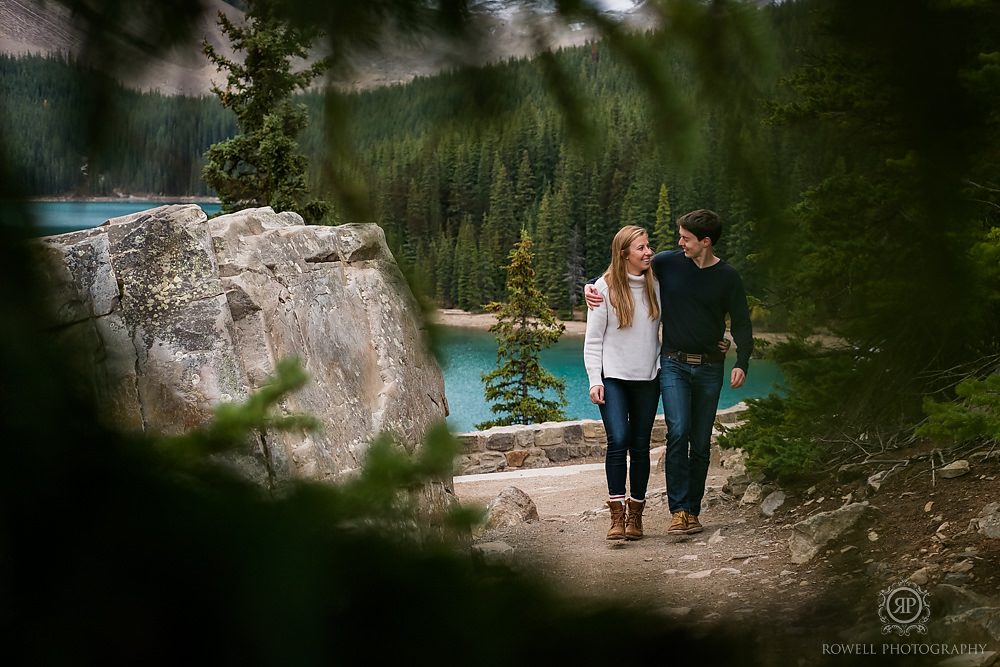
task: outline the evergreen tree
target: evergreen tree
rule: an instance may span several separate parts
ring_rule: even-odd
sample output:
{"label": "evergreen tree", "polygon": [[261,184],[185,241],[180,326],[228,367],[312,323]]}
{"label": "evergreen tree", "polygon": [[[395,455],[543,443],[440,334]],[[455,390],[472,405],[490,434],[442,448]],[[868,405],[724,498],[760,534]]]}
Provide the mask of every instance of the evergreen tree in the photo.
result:
{"label": "evergreen tree", "polygon": [[639,168],[635,172],[628,187],[622,207],[620,226],[633,225],[649,230],[654,226],[657,203],[657,190],[652,161],[647,159],[643,161]]}
{"label": "evergreen tree", "polygon": [[518,170],[515,195],[515,209],[520,218],[525,221],[524,227],[532,234],[534,227],[534,219],[536,208],[534,182],[534,177],[527,150],[524,150]]}
{"label": "evergreen tree", "polygon": [[429,213],[427,202],[428,193],[426,189],[418,185],[415,178],[411,178],[409,183],[406,210],[406,225],[409,238],[415,240],[423,237],[429,233],[428,224]]}
{"label": "evergreen tree", "polygon": [[503,284],[495,280],[495,268],[498,264],[494,257],[490,244],[485,235],[481,235],[477,244],[477,251],[478,279],[481,300],[477,306],[485,302],[494,302],[503,296]]}
{"label": "evergreen tree", "polygon": [[483,301],[480,279],[480,262],[475,235],[475,231],[470,217],[466,216],[461,224],[455,246],[453,265],[455,273],[456,306],[461,309],[469,311],[479,310]]}
{"label": "evergreen tree", "polygon": [[534,243],[533,264],[535,268],[535,283],[550,308],[557,308],[557,296],[554,290],[557,289],[562,271],[559,266],[562,252],[553,238],[555,225],[553,207],[553,196],[550,187],[543,194],[539,209],[537,225],[534,237],[538,241]]}
{"label": "evergreen tree", "polygon": [[457,148],[446,197],[446,214],[450,222],[455,222],[460,226],[465,217],[477,214],[476,207],[477,199],[476,195],[477,189],[476,179],[477,173],[477,168],[474,157],[470,153],[469,143],[461,142]]}
{"label": "evergreen tree", "polygon": [[579,224],[573,226],[567,245],[567,271],[564,277],[566,283],[569,307],[569,318],[574,320],[574,309],[580,302],[582,298],[582,291],[587,279],[584,270],[585,258],[583,254],[583,247],[582,238],[579,231]]}
{"label": "evergreen tree", "polygon": [[[486,243],[489,250],[489,258],[498,260],[506,255],[507,249],[513,246],[522,227],[515,210],[515,202],[513,185],[506,168],[498,157],[494,166],[489,199],[489,208],[485,218],[482,238]],[[489,279],[493,285],[500,285],[504,283],[503,266],[497,261],[495,265],[487,267]],[[492,300],[498,300],[500,294],[486,294]]]}
{"label": "evergreen tree", "polygon": [[569,190],[566,182],[562,181],[555,192],[547,192],[539,211],[538,233],[534,237],[538,239],[536,257],[536,283],[538,288],[544,295],[549,306],[557,310],[563,310],[569,306],[565,280],[567,261],[567,243],[569,238],[571,225],[569,217]]}
{"label": "evergreen tree", "polygon": [[297,90],[303,90],[329,66],[324,58],[299,71],[292,72],[292,58],[304,59],[316,34],[293,27],[276,13],[268,0],[249,0],[245,25],[238,26],[220,11],[218,23],[231,42],[234,51],[245,54],[242,60],[230,59],[221,54],[206,40],[202,50],[216,67],[227,72],[227,87],[212,86],[224,108],[233,109],[241,132],[235,137],[212,145],[205,154],[208,162],[203,171],[204,180],[219,195],[224,213],[256,206],[270,206],[276,210],[294,210],[313,222],[326,214],[326,206],[317,201],[305,203],[307,158],[297,153],[297,135],[306,127],[308,119],[305,105],[292,105],[290,97]]}
{"label": "evergreen tree", "polygon": [[434,255],[437,265],[435,294],[437,303],[443,307],[453,307],[456,297],[455,273],[453,264],[456,244],[454,239],[442,232],[438,235],[433,247]]}
{"label": "evergreen tree", "polygon": [[588,278],[593,278],[602,274],[609,264],[610,248],[610,242],[613,236],[608,234],[606,219],[602,213],[597,186],[601,177],[597,165],[593,165],[589,180],[591,186],[585,198],[583,206],[584,213],[583,217],[584,225],[585,271]]}
{"label": "evergreen tree", "polygon": [[[484,308],[489,312],[496,313],[497,322],[489,328],[498,342],[497,362],[498,367],[489,373],[482,374],[487,402],[491,403],[491,411],[500,417],[475,425],[478,430],[494,426],[566,420],[568,415],[561,408],[568,404],[565,398],[565,380],[557,378],[542,367],[539,361],[539,352],[555,343],[566,327],[555,318],[535,284],[535,276],[532,268],[531,237],[523,230],[520,242],[515,245],[509,256],[511,263],[506,267],[508,275],[507,285],[508,301],[504,303],[489,303]],[[555,390],[558,399],[545,398],[545,390]]]}
{"label": "evergreen tree", "polygon": [[661,183],[656,211],[655,223],[651,241],[656,252],[672,249],[676,242],[676,235],[675,224],[672,218],[667,186]]}
{"label": "evergreen tree", "polygon": [[[730,445],[758,447],[757,464],[780,459],[807,447],[824,448],[827,461],[853,442],[862,448],[875,441],[882,448],[910,442],[914,426],[924,419],[923,396],[948,396],[964,373],[980,373],[1000,352],[996,303],[975,251],[996,226],[996,189],[965,190],[984,182],[996,183],[998,145],[995,116],[980,111],[996,107],[1000,94],[993,63],[999,50],[996,3],[972,2],[954,6],[914,1],[902,21],[914,29],[878,33],[878,28],[898,16],[882,3],[845,6],[824,18],[825,39],[814,43],[806,65],[787,81],[796,95],[793,102],[774,105],[770,121],[813,132],[828,148],[815,154],[827,173],[821,182],[803,192],[790,217],[753,220],[767,242],[762,248],[775,301],[790,309],[789,328],[806,335],[823,326],[846,342],[836,350],[813,348],[796,339],[776,345],[771,352],[782,367],[789,395],[759,402],[762,418],[751,416],[751,429]],[[982,88],[973,82],[988,70],[991,83]],[[930,41],[942,46],[931,55],[925,48]]]}

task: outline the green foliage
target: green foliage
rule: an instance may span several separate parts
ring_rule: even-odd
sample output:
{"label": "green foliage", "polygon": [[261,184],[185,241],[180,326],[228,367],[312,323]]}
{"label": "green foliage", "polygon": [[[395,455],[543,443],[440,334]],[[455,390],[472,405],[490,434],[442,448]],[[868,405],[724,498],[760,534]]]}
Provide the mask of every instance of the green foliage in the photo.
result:
{"label": "green foliage", "polygon": [[[484,216],[482,239],[485,243],[490,257],[497,259],[505,256],[508,250],[515,244],[519,234],[524,226],[515,209],[515,199],[512,181],[506,168],[498,156],[493,171],[493,177],[489,193],[489,207]],[[484,295],[487,299],[496,300],[502,296],[499,286],[503,284],[503,267],[498,261],[495,265],[485,267],[489,270],[490,284],[495,289],[486,291]]]}
{"label": "green foliage", "polygon": [[[531,237],[523,230],[520,242],[515,245],[509,256],[507,287],[508,299],[505,303],[492,302],[484,307],[487,312],[496,313],[497,322],[490,327],[498,342],[497,361],[498,367],[489,373],[482,374],[487,402],[491,403],[491,411],[502,416],[476,425],[477,430],[499,425],[524,424],[564,420],[568,418],[561,408],[567,404],[564,394],[565,380],[557,378],[543,368],[539,362],[539,352],[555,343],[566,328],[558,321],[535,285],[535,275],[532,266]],[[555,390],[557,399],[546,398],[543,393],[548,390]]]}
{"label": "green foliage", "polygon": [[338,485],[330,496],[343,522],[349,525],[364,525],[382,532],[389,539],[415,539],[427,546],[435,546],[430,540],[461,538],[468,536],[472,528],[483,520],[483,508],[451,504],[436,513],[429,511],[426,493],[451,479],[455,457],[460,453],[460,445],[442,421],[429,428],[422,444],[412,453],[408,452],[389,434],[383,434],[372,442],[365,453],[361,474]]}
{"label": "green foliage", "polygon": [[[558,593],[543,578],[471,556],[468,541],[457,542],[483,514],[473,507],[429,513],[414,501],[414,494],[443,486],[458,447],[443,423],[431,431],[414,456],[383,438],[371,445],[359,473],[338,483],[294,482],[274,496],[203,455],[245,442],[254,430],[278,425],[268,409],[303,379],[285,362],[274,382],[241,406],[226,407],[197,443],[168,443],[146,435],[108,430],[72,378],[65,361],[77,351],[43,333],[42,301],[23,237],[28,213],[4,160],[0,159],[0,297],[5,309],[0,338],[0,426],[9,441],[32,445],[5,448],[6,463],[15,471],[0,487],[0,577],[5,659],[15,664],[180,664],[192,661],[223,665],[334,665],[356,658],[359,646],[372,647],[379,663],[422,664],[440,660],[443,651],[475,657],[481,665],[610,664],[622,653],[619,644],[595,648],[589,639],[627,617],[638,638],[636,659],[652,663],[665,645],[679,645],[714,664],[765,664],[744,654],[748,640],[715,628],[709,641],[665,622],[661,615],[611,600],[581,604]],[[455,615],[466,619],[515,618],[540,632],[483,650],[482,635]]]}
{"label": "green foliage", "polygon": [[255,430],[315,430],[320,425],[313,417],[306,415],[290,414],[275,416],[271,413],[283,396],[300,388],[307,382],[308,376],[297,358],[287,358],[278,361],[272,376],[243,403],[223,403],[216,407],[214,419],[208,426],[165,439],[159,445],[164,452],[179,459],[194,460],[204,459],[207,455],[219,453],[246,445],[248,434]]}
{"label": "green foliage", "polygon": [[[399,86],[341,95],[311,91],[289,98],[290,107],[274,123],[291,127],[299,103],[306,105],[309,121],[299,135],[268,135],[263,145],[254,137],[235,136],[232,127],[206,141],[186,134],[189,121],[177,124],[177,144],[190,145],[196,181],[206,147],[212,143],[212,179],[224,180],[231,200],[251,199],[259,185],[255,166],[239,167],[245,156],[263,150],[272,165],[294,154],[293,137],[309,160],[303,181],[310,197],[337,197],[349,185],[352,206],[363,200],[366,218],[359,218],[341,201],[327,215],[339,220],[373,219],[383,227],[391,252],[416,276],[432,270],[429,288],[441,307],[456,307],[459,266],[451,262],[464,219],[470,219],[480,262],[479,303],[503,299],[503,260],[524,226],[533,236],[540,252],[545,244],[564,257],[540,267],[540,284],[550,308],[564,310],[570,306],[566,245],[574,226],[579,236],[578,262],[587,278],[599,274],[608,264],[607,249],[624,216],[652,227],[661,185],[668,186],[675,211],[707,206],[720,212],[727,224],[727,235],[745,222],[745,213],[731,214],[725,165],[719,161],[720,146],[689,154],[683,161],[698,170],[698,187],[690,187],[681,163],[667,147],[707,145],[717,130],[710,107],[690,129],[698,139],[664,144],[649,121],[663,110],[651,107],[634,72],[632,57],[644,53],[644,66],[663,68],[661,79],[678,81],[672,92],[677,104],[696,105],[690,61],[679,46],[661,43],[656,36],[636,35],[635,53],[627,58],[616,54],[617,47],[602,45],[595,61],[591,46],[560,50],[545,61],[517,59],[475,70],[452,71]],[[755,149],[759,154],[779,153],[768,169],[775,182],[787,183],[794,165],[813,162],[813,156],[771,140]],[[581,105],[572,112],[592,119],[585,124],[606,130],[593,132],[581,143],[565,121],[564,98],[549,92],[554,73],[562,78]],[[552,239],[536,234],[543,194],[550,189],[557,212]],[[497,84],[487,95],[493,107],[469,105],[470,77]],[[302,181],[289,177],[285,201],[301,196]],[[738,258],[725,257],[740,267],[749,286],[753,282]],[[300,204],[295,208],[312,221],[324,213],[310,213]],[[136,162],[155,162],[135,147]],[[332,133],[325,125],[350,116]],[[756,109],[748,109],[745,120],[759,115]],[[165,186],[156,183],[149,190],[163,191]],[[233,90],[233,101],[246,104]],[[25,127],[25,138],[38,135]],[[161,172],[171,163],[156,163]],[[343,157],[343,150],[359,159]]]}
{"label": "green foliage", "polygon": [[[806,472],[810,466],[829,457],[841,441],[815,434],[848,433],[857,430],[859,421],[867,418],[863,410],[858,410],[853,383],[859,371],[867,362],[856,350],[827,348],[801,339],[794,338],[772,345],[768,355],[778,363],[782,370],[786,385],[783,395],[772,394],[764,398],[747,400],[748,410],[746,423],[725,433],[720,439],[720,446],[743,449],[748,455],[748,466],[754,471],[786,476]],[[886,414],[884,428],[891,433],[896,427],[891,415]],[[882,438],[880,429],[876,426],[869,435],[873,441]]]}
{"label": "green foliage", "polygon": [[677,235],[676,226],[672,214],[666,185],[661,185],[658,196],[658,201],[655,216],[655,221],[650,240],[654,250],[658,252],[675,248]]}
{"label": "green foliage", "polygon": [[[662,660],[662,646],[678,647],[677,656],[713,664],[756,664],[757,654],[746,647],[777,644],[755,635],[737,641],[714,628],[709,639],[688,635],[639,608],[563,601],[537,582],[473,560],[449,544],[408,540],[410,520],[394,483],[406,487],[450,457],[444,449],[413,469],[389,443],[376,443],[355,486],[297,484],[282,498],[270,498],[218,466],[186,466],[144,438],[103,429],[91,405],[67,382],[62,349],[40,337],[40,302],[22,240],[28,229],[20,179],[28,180],[20,162],[39,147],[31,172],[36,195],[75,180],[84,156],[96,160],[122,126],[106,115],[112,86],[93,78],[81,87],[80,114],[53,117],[31,104],[0,114],[4,153],[0,158],[0,296],[5,308],[0,345],[0,427],[9,442],[32,444],[7,448],[8,477],[0,488],[0,610],[7,636],[4,653],[17,663],[94,663],[190,662],[193,646],[200,662],[225,664],[332,664],[359,646],[373,648],[384,663],[427,662],[448,651],[491,665],[607,664],[621,657],[621,643],[589,641],[627,618],[637,662]],[[557,2],[561,16],[587,19],[606,33],[599,59],[577,49],[547,55],[541,73],[524,61],[481,71],[458,71],[408,87],[356,96],[349,101],[367,122],[354,134],[332,113],[331,143],[352,135],[374,164],[372,180],[395,252],[411,239],[408,186],[433,173],[434,188],[420,210],[443,211],[441,230],[455,238],[463,221],[480,232],[498,155],[510,174],[527,146],[536,193],[567,181],[592,276],[604,266],[608,239],[621,214],[640,161],[653,160],[680,211],[709,206],[738,227],[748,222],[730,200],[727,178],[780,182],[792,195],[825,179],[838,161],[853,176],[853,163],[907,168],[907,140],[888,151],[861,152],[890,136],[922,137],[941,152],[916,150],[916,166],[936,165],[937,181],[920,178],[903,196],[888,187],[899,213],[887,230],[899,236],[911,201],[962,181],[985,205],[973,216],[918,216],[910,238],[930,246],[954,219],[981,221],[982,229],[947,229],[990,256],[989,244],[978,246],[994,224],[996,141],[955,131],[969,119],[969,99],[939,86],[941,69],[960,64],[981,111],[998,109],[989,59],[957,58],[967,51],[995,52],[994,1],[847,3],[842,0],[822,5],[847,8],[859,33],[855,41],[892,55],[891,82],[910,81],[909,94],[885,100],[881,74],[860,95],[819,95],[828,106],[809,119],[843,123],[853,141],[830,141],[824,132],[801,143],[775,131],[755,144],[749,70],[757,63],[750,3],[670,2],[666,32],[635,39],[587,3]],[[435,24],[442,35],[459,36],[470,13],[464,2],[280,0],[279,5],[297,24],[323,27],[337,56],[374,43],[388,23],[408,35]],[[136,43],[154,52],[188,37],[197,3],[188,0],[65,2],[89,25],[87,45],[104,62],[121,62],[119,44]],[[785,360],[797,395],[816,383],[808,409],[836,390],[850,394],[849,376],[896,341],[874,339],[835,355],[811,349]],[[567,125],[594,129],[602,142],[588,155],[571,149],[546,93],[554,81],[561,105],[587,99],[587,118]],[[461,619],[514,618],[535,631],[522,641],[497,643],[484,652],[481,634],[447,622]],[[89,177],[88,192],[128,182],[128,162],[117,155]],[[814,2],[772,3],[787,37],[804,32],[794,19],[815,7]],[[439,118],[473,114],[484,109],[503,122],[484,124],[476,138]],[[790,400],[761,410],[796,429],[811,415]],[[787,219],[761,217],[760,229],[795,250],[807,237],[785,233]],[[648,126],[653,124],[688,171],[657,154]],[[499,257],[476,232],[478,264],[492,272]],[[909,109],[921,120],[952,120],[943,132],[937,122],[886,129]],[[835,107],[840,99],[875,110],[868,119],[844,118],[856,110]],[[855,318],[867,315],[842,294],[833,304]],[[760,160],[750,169],[733,157],[733,146]],[[911,248],[900,243],[868,256],[876,260]],[[761,33],[759,41],[796,47],[799,43]],[[969,149],[968,170],[946,148]],[[650,89],[648,99],[628,93],[637,80]],[[845,71],[861,77],[871,72],[863,60]],[[978,341],[984,352],[994,348],[995,332]],[[362,197],[342,182],[337,186],[354,203]],[[497,81],[517,81],[523,100]],[[146,166],[149,154],[138,150],[126,154]],[[179,143],[175,155],[198,155],[206,143],[195,152]],[[125,141],[153,136],[150,124]],[[561,75],[565,71],[579,72],[579,88]],[[163,178],[161,192],[187,181]],[[701,140],[707,149],[701,158],[689,150]],[[875,249],[883,239],[871,232],[864,238]],[[995,279],[997,269],[984,264],[976,267]],[[716,103],[711,107],[686,105],[694,99]],[[46,144],[49,129],[65,138]],[[736,121],[745,122],[746,134],[733,132]],[[927,16],[928,6],[951,14]],[[242,440],[227,428],[222,439]],[[879,298],[865,288],[865,304]],[[831,423],[843,416],[831,407]]]}
{"label": "green foliage", "polygon": [[[294,96],[274,127],[296,126],[296,104],[305,103],[310,122],[297,137],[310,162],[303,181],[313,195],[339,194],[342,200],[329,215],[345,221],[362,208],[383,226],[391,250],[410,273],[422,277],[440,306],[474,309],[479,302],[503,299],[503,256],[522,228],[537,232],[544,193],[565,193],[565,212],[548,213],[546,236],[535,235],[538,251],[555,258],[576,227],[580,252],[540,263],[538,281],[550,308],[572,306],[574,275],[596,276],[606,267],[608,242],[623,220],[653,222],[654,243],[663,245],[672,212],[704,207],[719,211],[727,227],[718,253],[740,270],[749,292],[760,296],[769,321],[804,335],[820,329],[846,341],[848,351],[815,354],[827,396],[803,381],[790,391],[803,392],[813,418],[792,420],[800,436],[834,446],[876,431],[888,436],[920,421],[923,396],[944,390],[952,381],[946,371],[1000,350],[1000,283],[997,254],[1000,117],[1000,11],[994,2],[803,0],[754,8],[748,3],[664,3],[665,29],[641,35],[628,35],[578,3],[558,3],[557,12],[586,14],[608,37],[597,45],[555,51],[541,60],[515,59],[481,68],[460,68],[398,86],[340,95],[309,92]],[[76,186],[89,193],[107,193],[119,187],[169,193],[194,191],[204,147],[232,133],[215,122],[229,112],[204,103],[122,92],[105,80],[66,73],[69,62],[5,59],[0,132],[34,194],[54,194]],[[282,0],[273,6],[304,35],[320,27],[338,47],[329,51],[341,59],[351,46],[371,47],[371,29],[398,9],[399,30],[438,30],[443,19],[453,37],[468,27],[460,3],[304,3]],[[88,116],[126,132],[102,133],[100,153],[73,130]],[[272,138],[272,163],[292,154],[291,144]],[[825,371],[832,358],[846,364],[852,378]]]}
{"label": "green foliage", "polygon": [[567,300],[570,306],[569,315],[572,320],[575,307],[582,301],[582,292],[587,279],[584,273],[584,259],[581,235],[579,231],[579,225],[574,225],[567,243],[567,271],[564,275],[567,288]]}
{"label": "green foliage", "polygon": [[223,106],[235,112],[240,131],[236,137],[212,145],[206,154],[208,162],[203,171],[205,182],[219,195],[224,213],[250,207],[270,206],[277,211],[294,210],[309,218],[327,212],[321,203],[304,201],[307,191],[306,178],[307,158],[297,153],[297,136],[307,126],[308,114],[305,105],[293,105],[289,99],[293,92],[306,89],[312,80],[328,68],[329,62],[323,59],[301,70],[292,71],[293,59],[305,59],[316,32],[296,29],[273,10],[269,0],[252,0],[243,26],[236,25],[223,13],[219,12],[219,25],[230,40],[234,51],[244,54],[242,61],[224,57],[206,40],[202,50],[218,69],[227,71],[226,88],[212,87]]}
{"label": "green foliage", "polygon": [[[17,168],[17,179],[32,196],[75,194],[82,196],[103,196],[119,194],[209,195],[201,176],[204,148],[233,134],[237,126],[231,112],[219,107],[215,98],[171,96],[126,90],[66,56],[0,56],[0,133],[4,138],[4,152]],[[100,113],[102,123],[115,129],[94,146],[88,135],[88,115]],[[99,98],[95,89],[98,84],[110,88],[107,95]]]}
{"label": "green foliage", "polygon": [[[362,159],[370,167],[357,172],[375,193],[393,193],[375,198],[376,217],[390,230],[390,248],[398,255],[405,253],[405,238],[421,237],[425,220],[437,217],[445,234],[455,239],[465,216],[471,215],[481,255],[484,299],[502,299],[502,260],[523,226],[531,233],[538,254],[562,253],[560,259],[537,264],[538,282],[549,307],[562,311],[569,308],[567,243],[575,226],[579,237],[577,264],[589,278],[606,269],[611,238],[624,221],[642,223],[653,235],[659,209],[661,229],[673,234],[669,210],[661,206],[661,186],[668,190],[673,211],[709,207],[720,212],[727,224],[726,237],[739,238],[738,229],[748,224],[750,209],[730,194],[734,177],[720,157],[729,147],[719,139],[718,110],[712,105],[700,107],[696,119],[675,125],[673,131],[692,135],[664,143],[657,122],[667,112],[648,103],[642,83],[633,70],[634,62],[610,45],[601,45],[596,60],[591,47],[561,49],[545,61],[518,59],[476,70],[486,80],[515,81],[516,87],[497,87],[498,107],[504,111],[502,124],[491,115],[476,118],[462,102],[468,74],[455,72],[417,79],[408,84],[348,95],[344,104],[356,119],[351,136]],[[643,66],[660,68],[659,78],[672,81],[672,105],[698,105],[697,88],[692,79],[692,62],[685,49],[659,35],[634,36],[636,53],[649,58]],[[794,190],[793,173],[814,162],[814,155],[790,143],[781,144],[770,126],[743,133],[757,155],[775,155],[775,159],[753,164],[753,170]],[[547,87],[549,67],[560,69],[582,104],[574,112],[593,118],[596,131],[579,143],[560,115],[562,103]],[[409,212],[413,197],[403,195],[415,180],[428,212],[416,220]],[[724,256],[742,271],[749,286],[761,284],[749,274],[757,270],[741,257]],[[757,106],[745,109],[740,121],[752,127],[761,112]],[[698,171],[697,180],[690,178],[687,168]],[[442,301],[441,307],[455,307],[455,302]],[[429,263],[444,264],[439,256]]]}
{"label": "green foliage", "polygon": [[478,309],[483,301],[480,280],[478,251],[471,222],[467,217],[461,225],[457,242],[455,246],[455,254],[454,261],[456,288],[455,302],[459,308],[470,311]]}
{"label": "green foliage", "polygon": [[[789,216],[757,220],[756,265],[768,267],[771,315],[786,320],[794,331],[805,335],[824,327],[845,342],[845,348],[789,357],[801,368],[813,369],[814,376],[790,381],[790,400],[781,420],[787,438],[823,442],[824,455],[878,438],[884,447],[905,439],[922,417],[923,396],[940,394],[953,383],[952,372],[1000,352],[997,267],[993,247],[997,226],[997,192],[978,184],[997,182],[1000,139],[994,109],[1000,98],[1000,86],[990,54],[1000,50],[1000,13],[995,3],[818,3],[821,29],[807,45],[808,61],[788,80],[791,97],[773,106],[772,120],[815,147],[814,185],[804,190]],[[906,28],[886,33],[879,28],[905,11]],[[925,48],[929,41],[948,46],[930,55]],[[828,366],[832,358],[843,364],[848,376]]]}
{"label": "green foliage", "polygon": [[796,429],[785,422],[790,413],[787,400],[774,393],[764,398],[747,399],[746,423],[719,436],[718,443],[721,448],[742,448],[746,455],[747,470],[752,474],[765,473],[781,478],[807,472],[820,457],[821,451],[816,442],[793,435]]}
{"label": "green foliage", "polygon": [[564,181],[562,188],[557,192],[546,191],[539,208],[537,228],[533,238],[538,240],[535,246],[534,260],[536,285],[543,296],[547,305],[555,310],[566,309],[569,305],[569,291],[567,287],[567,274],[568,262],[572,255],[569,245],[571,232],[569,190],[567,185]]}
{"label": "green foliage", "polygon": [[924,400],[924,409],[927,415],[927,421],[916,430],[919,434],[945,437],[959,442],[982,441],[1000,442],[1000,374],[992,373],[984,379],[968,378],[956,386],[956,401],[938,402],[927,396]]}

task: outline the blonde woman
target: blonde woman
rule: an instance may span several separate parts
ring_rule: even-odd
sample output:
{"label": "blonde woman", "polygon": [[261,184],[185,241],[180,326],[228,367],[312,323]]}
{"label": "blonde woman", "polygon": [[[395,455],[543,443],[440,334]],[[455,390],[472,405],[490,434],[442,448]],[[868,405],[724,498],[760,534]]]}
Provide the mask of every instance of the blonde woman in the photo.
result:
{"label": "blonde woman", "polygon": [[[599,406],[607,437],[606,469],[612,525],[607,534],[608,540],[623,539],[635,540],[642,538],[642,517],[650,469],[650,435],[660,395],[658,378],[660,310],[659,285],[649,268],[653,254],[646,231],[639,227],[630,225],[619,230],[612,242],[610,266],[594,285],[604,300],[588,314],[584,353],[584,360],[589,380],[591,401]],[[626,496],[626,477],[630,482],[630,494]]]}

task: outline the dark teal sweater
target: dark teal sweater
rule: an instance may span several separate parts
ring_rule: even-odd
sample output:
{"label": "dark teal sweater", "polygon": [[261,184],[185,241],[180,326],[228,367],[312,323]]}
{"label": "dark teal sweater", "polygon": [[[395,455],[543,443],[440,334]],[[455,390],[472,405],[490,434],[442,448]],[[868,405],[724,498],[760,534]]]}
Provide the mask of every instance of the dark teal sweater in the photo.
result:
{"label": "dark teal sweater", "polygon": [[701,269],[684,255],[682,250],[658,252],[652,259],[651,267],[659,283],[663,328],[661,352],[709,353],[718,351],[717,343],[723,338],[726,328],[725,317],[729,314],[731,334],[737,349],[736,366],[746,372],[753,347],[752,328],[744,286],[738,273],[732,266],[721,260],[712,266]]}

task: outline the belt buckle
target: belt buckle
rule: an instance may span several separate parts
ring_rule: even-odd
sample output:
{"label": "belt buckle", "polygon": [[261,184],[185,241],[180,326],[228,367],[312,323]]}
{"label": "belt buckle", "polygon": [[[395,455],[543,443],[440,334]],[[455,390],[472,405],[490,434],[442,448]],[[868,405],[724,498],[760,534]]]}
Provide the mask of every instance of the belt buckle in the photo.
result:
{"label": "belt buckle", "polygon": [[685,354],[685,360],[687,364],[694,365],[698,365],[702,364],[703,360],[703,354]]}

